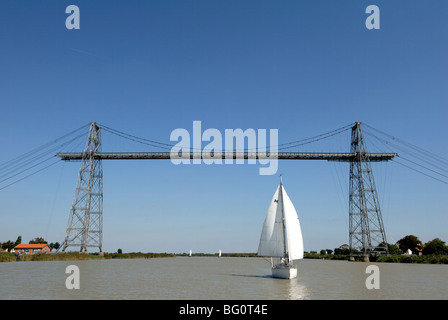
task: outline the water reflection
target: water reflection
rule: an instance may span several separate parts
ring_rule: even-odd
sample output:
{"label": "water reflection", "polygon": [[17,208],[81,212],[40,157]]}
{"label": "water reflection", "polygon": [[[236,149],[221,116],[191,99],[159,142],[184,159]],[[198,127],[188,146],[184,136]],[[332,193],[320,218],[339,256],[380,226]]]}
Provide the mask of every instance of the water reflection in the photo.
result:
{"label": "water reflection", "polygon": [[270,274],[257,275],[253,274],[237,274],[228,274],[228,276],[237,277],[261,279],[265,279],[266,285],[270,288],[270,292],[265,294],[267,294],[269,299],[296,300],[300,300],[311,299],[310,290],[304,282],[303,276],[295,279],[281,279],[275,278]]}
{"label": "water reflection", "polygon": [[299,280],[295,281],[289,281],[287,284],[287,290],[286,299],[289,300],[304,300],[310,297],[309,290],[304,283],[303,283]]}

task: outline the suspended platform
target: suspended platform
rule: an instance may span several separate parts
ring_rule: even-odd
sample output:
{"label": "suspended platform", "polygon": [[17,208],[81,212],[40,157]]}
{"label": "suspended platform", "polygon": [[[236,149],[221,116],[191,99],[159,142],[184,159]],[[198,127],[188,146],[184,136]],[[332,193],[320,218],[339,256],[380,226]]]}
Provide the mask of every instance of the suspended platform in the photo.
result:
{"label": "suspended platform", "polygon": [[[360,156],[365,161],[375,162],[388,161],[399,155],[395,153],[318,153],[296,152],[279,152],[275,154],[252,152],[244,152],[216,153],[216,155],[198,152],[191,152],[184,158],[197,159],[214,159],[218,158],[227,159],[268,159],[291,160],[321,160],[347,162],[359,161]],[[93,153],[93,159],[104,160],[122,160],[145,159],[149,160],[168,159],[172,158],[170,152],[126,152],[116,153],[110,152],[106,153],[102,152]],[[83,159],[83,153],[58,153],[55,155],[66,161],[78,161]]]}

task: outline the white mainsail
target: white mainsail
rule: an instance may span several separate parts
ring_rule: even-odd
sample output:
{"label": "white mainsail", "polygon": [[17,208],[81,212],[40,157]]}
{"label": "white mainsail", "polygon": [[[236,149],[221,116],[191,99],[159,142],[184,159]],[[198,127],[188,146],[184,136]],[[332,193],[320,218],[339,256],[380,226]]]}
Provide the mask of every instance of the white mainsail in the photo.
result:
{"label": "white mainsail", "polygon": [[303,258],[303,242],[300,224],[296,211],[281,182],[273,197],[267,213],[263,227],[257,254],[260,256],[265,256],[287,258],[289,261]]}

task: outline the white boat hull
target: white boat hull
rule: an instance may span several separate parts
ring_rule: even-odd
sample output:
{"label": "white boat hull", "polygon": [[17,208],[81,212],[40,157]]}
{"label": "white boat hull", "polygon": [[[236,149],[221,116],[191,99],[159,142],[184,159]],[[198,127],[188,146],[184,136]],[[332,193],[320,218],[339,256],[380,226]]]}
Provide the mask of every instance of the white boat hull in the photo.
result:
{"label": "white boat hull", "polygon": [[272,269],[272,276],[275,278],[288,279],[292,279],[297,277],[297,267],[289,264],[281,263],[277,265],[275,265]]}

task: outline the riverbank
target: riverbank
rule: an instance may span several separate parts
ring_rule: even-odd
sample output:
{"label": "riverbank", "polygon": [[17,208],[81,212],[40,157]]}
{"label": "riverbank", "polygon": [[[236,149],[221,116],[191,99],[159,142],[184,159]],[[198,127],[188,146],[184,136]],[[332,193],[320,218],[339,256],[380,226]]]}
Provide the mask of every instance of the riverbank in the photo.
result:
{"label": "riverbank", "polygon": [[[146,259],[172,257],[187,257],[187,253],[176,254],[168,253],[143,253],[139,252],[135,253],[103,253],[103,256],[96,253],[91,253],[67,252],[65,253],[37,254],[31,255],[25,254],[18,257],[12,253],[0,253],[0,262],[29,261],[59,261],[82,260],[115,259]],[[448,255],[409,256],[401,255],[391,255],[389,256],[379,256],[374,262],[371,258],[370,262],[399,263],[434,264],[448,264]],[[349,260],[349,255],[337,255],[305,254],[304,259],[335,260]],[[222,253],[220,257],[257,257],[257,253]],[[218,254],[198,253],[191,255],[194,257],[218,257]],[[361,257],[355,261],[362,261]]]}
{"label": "riverbank", "polygon": [[[448,255],[426,255],[418,256],[410,255],[412,256],[404,255],[390,255],[388,256],[380,256],[374,259],[370,258],[370,262],[395,263],[406,263],[429,264],[448,264]],[[332,255],[328,254],[324,255],[316,254],[305,254],[304,258],[307,259],[337,260],[349,260],[349,255]],[[355,257],[355,261],[363,261],[363,257]]]}
{"label": "riverbank", "polygon": [[134,253],[104,253],[101,255],[97,253],[87,253],[73,252],[67,252],[65,253],[37,254],[32,255],[30,254],[24,254],[17,256],[12,253],[0,253],[0,262],[27,261],[59,261],[82,260],[116,259],[148,259],[153,258],[174,257],[177,255],[165,253],[140,253],[142,252]]}

